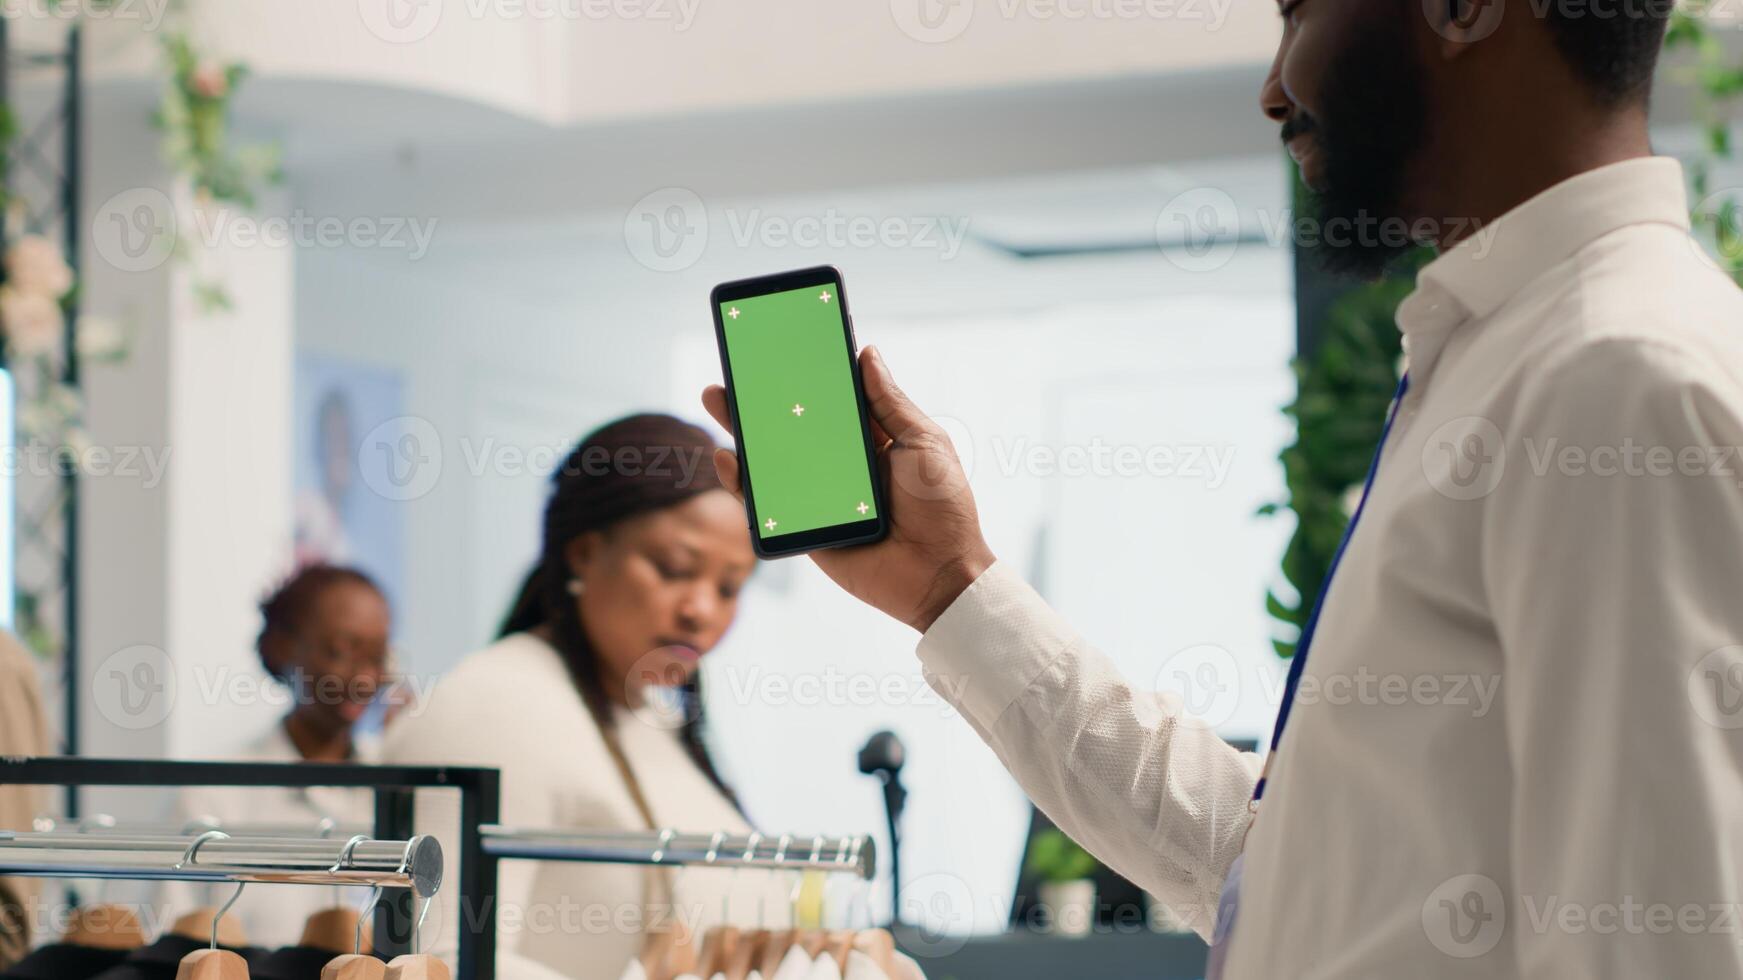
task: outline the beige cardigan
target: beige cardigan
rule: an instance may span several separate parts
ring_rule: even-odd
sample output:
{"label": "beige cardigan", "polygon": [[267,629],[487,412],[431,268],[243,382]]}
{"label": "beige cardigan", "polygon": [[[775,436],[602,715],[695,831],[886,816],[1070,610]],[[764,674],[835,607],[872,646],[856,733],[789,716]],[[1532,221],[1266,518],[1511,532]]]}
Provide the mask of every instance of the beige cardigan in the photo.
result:
{"label": "beige cardigan", "polygon": [[[0,756],[41,756],[51,752],[36,660],[11,633],[0,632]],[[0,971],[8,967],[30,949],[29,908],[39,893],[32,883],[17,879],[0,879]],[[32,820],[42,812],[46,797],[42,786],[0,786],[0,830],[29,830]]]}
{"label": "beige cardigan", "polygon": [[[468,657],[440,682],[427,703],[406,710],[386,733],[384,762],[484,766],[502,771],[502,822],[519,827],[642,830],[646,825],[556,650],[531,634],[516,634]],[[618,980],[630,958],[640,951],[649,895],[649,870],[637,867],[563,862],[503,861],[498,868],[498,975],[505,980],[556,975],[581,980]],[[747,832],[745,821],[686,755],[674,726],[661,716],[620,709],[617,733],[658,824],[689,832]],[[677,913],[703,930],[726,914],[736,922],[756,922],[759,895],[766,925],[785,925],[791,877],[695,869],[676,876]],[[451,791],[420,791],[417,804],[420,832],[436,833],[448,855],[456,854],[457,801]],[[451,888],[443,888],[425,930],[445,953],[454,950],[457,912]]]}

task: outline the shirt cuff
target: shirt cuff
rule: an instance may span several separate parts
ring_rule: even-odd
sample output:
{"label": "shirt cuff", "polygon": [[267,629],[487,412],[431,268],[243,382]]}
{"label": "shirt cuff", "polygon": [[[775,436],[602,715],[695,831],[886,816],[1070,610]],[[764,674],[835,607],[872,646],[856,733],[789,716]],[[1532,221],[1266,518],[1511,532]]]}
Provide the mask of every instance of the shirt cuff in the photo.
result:
{"label": "shirt cuff", "polygon": [[1054,662],[1077,641],[1077,635],[1037,592],[1003,561],[997,561],[983,572],[922,635],[917,650],[925,679],[942,697],[979,726],[990,729],[1010,705]]}

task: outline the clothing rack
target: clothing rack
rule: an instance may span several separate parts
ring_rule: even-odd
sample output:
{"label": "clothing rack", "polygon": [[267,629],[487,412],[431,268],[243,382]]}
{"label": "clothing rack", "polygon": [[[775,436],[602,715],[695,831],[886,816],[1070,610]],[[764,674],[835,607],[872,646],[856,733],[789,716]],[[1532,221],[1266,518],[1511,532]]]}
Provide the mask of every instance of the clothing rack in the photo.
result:
{"label": "clothing rack", "polygon": [[512,828],[492,823],[478,827],[485,853],[497,858],[573,861],[604,863],[699,866],[799,871],[814,870],[871,879],[876,873],[875,843],[867,835],[836,837],[793,835],[678,833],[674,831],[605,832]]}
{"label": "clothing rack", "polygon": [[33,819],[33,830],[40,833],[93,834],[129,834],[137,836],[191,836],[210,831],[221,831],[231,837],[313,838],[347,840],[358,835],[369,836],[374,828],[368,824],[339,823],[329,818],[313,823],[293,823],[226,822],[210,816],[196,817],[181,823],[163,821],[155,822],[118,821],[112,815],[99,813],[77,818],[43,815]]}
{"label": "clothing rack", "polygon": [[[496,859],[484,851],[479,827],[500,819],[500,773],[495,769],[344,764],[201,762],[44,757],[0,759],[0,784],[177,788],[193,786],[365,787],[375,794],[374,840],[357,841],[344,862],[338,860],[351,839],[219,837],[212,833],[155,836],[126,833],[13,833],[0,840],[0,873],[36,874],[14,869],[49,866],[53,876],[358,884],[391,887],[376,908],[375,947],[387,957],[409,951],[414,925],[414,897],[425,898],[446,877],[464,909],[494,909],[496,901]],[[415,795],[419,788],[445,788],[461,794],[457,853],[445,858],[458,872],[443,875],[441,847],[431,838],[414,837]],[[496,936],[493,927],[459,928],[456,977],[460,980],[494,980]],[[372,881],[404,874],[405,884]]]}
{"label": "clothing rack", "polygon": [[208,831],[193,837],[0,832],[0,874],[39,877],[378,886],[384,888],[410,888],[421,898],[433,897],[442,880],[443,865],[440,845],[433,837],[421,836],[402,841],[385,841],[356,837],[347,841],[264,838],[232,838],[219,831]]}

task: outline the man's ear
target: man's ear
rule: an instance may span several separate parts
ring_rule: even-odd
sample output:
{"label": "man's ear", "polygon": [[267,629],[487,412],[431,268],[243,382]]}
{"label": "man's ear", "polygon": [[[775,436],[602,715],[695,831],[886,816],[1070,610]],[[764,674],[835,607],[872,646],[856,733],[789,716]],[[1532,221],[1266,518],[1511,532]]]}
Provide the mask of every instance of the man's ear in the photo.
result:
{"label": "man's ear", "polygon": [[1469,52],[1473,45],[1493,35],[1500,27],[1504,18],[1507,0],[1422,0],[1423,11],[1438,39],[1438,52],[1443,59],[1450,60]]}

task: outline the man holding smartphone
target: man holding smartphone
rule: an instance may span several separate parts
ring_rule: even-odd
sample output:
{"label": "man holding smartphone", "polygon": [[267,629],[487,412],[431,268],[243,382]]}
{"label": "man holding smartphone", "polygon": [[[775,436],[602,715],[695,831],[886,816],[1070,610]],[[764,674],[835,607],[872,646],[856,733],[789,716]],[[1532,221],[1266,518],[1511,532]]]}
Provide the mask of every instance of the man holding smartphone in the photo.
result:
{"label": "man holding smartphone", "polygon": [[[889,537],[870,546],[816,552],[816,563],[844,589],[920,631],[921,664],[1047,814],[1100,859],[1184,914],[1214,944],[1212,970],[1228,978],[1743,977],[1743,462],[1743,296],[1692,239],[1682,168],[1650,151],[1646,102],[1671,0],[1280,0],[1285,32],[1261,99],[1318,196],[1318,220],[1358,228],[1411,227],[1440,249],[1397,314],[1410,368],[1343,549],[1299,648],[1291,679],[1321,687],[1371,671],[1412,681],[1405,702],[1285,698],[1269,761],[1237,752],[1183,713],[1178,696],[1135,691],[986,546],[970,489],[945,433],[900,391],[875,349],[859,359],[888,489]],[[1374,233],[1318,250],[1337,268],[1373,274],[1401,250],[1397,236]],[[1499,684],[1492,711],[1421,695],[1416,679]],[[723,450],[715,459],[726,486],[737,486],[736,457]],[[724,392],[709,388],[703,402],[725,424]]]}

